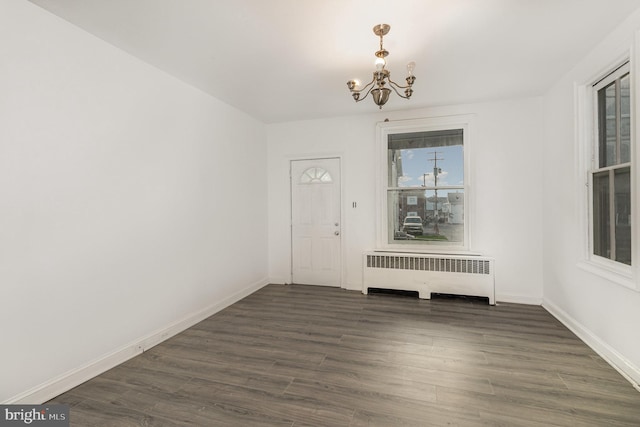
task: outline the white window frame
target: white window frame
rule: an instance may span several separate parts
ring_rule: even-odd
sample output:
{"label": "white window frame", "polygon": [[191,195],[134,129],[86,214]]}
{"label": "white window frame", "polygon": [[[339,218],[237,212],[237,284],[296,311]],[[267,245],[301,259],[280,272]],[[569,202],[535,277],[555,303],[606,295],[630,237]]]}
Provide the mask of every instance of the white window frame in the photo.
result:
{"label": "white window frame", "polygon": [[[453,115],[446,116],[378,123],[376,129],[376,241],[377,249],[401,252],[464,254],[471,254],[471,221],[473,214],[473,198],[471,194],[471,171],[470,164],[472,115]],[[449,129],[463,129],[463,135],[464,207],[465,207],[463,241],[463,245],[447,245],[440,242],[436,242],[421,244],[408,244],[401,241],[394,243],[388,243],[388,208],[387,203],[388,185],[387,162],[388,138],[391,134],[448,130]]]}
{"label": "white window frame", "polygon": [[[577,169],[579,176],[577,181],[582,195],[578,208],[581,213],[581,227],[584,231],[582,246],[582,259],[577,265],[584,270],[604,278],[611,282],[640,292],[640,284],[636,283],[638,275],[638,232],[639,225],[638,216],[639,199],[633,196],[637,193],[636,179],[637,149],[635,112],[639,101],[635,87],[635,73],[628,51],[623,56],[609,65],[582,85],[576,85],[576,102],[577,146],[578,162]],[[631,266],[594,254],[593,189],[593,173],[605,168],[600,168],[598,164],[598,116],[597,91],[629,71],[631,99],[631,174],[632,216],[631,237],[632,261]]]}

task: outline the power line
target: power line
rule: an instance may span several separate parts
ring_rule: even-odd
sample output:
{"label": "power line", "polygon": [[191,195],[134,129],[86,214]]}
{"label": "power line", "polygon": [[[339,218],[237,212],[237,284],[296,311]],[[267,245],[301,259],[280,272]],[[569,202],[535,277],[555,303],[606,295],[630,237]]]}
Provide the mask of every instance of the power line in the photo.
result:
{"label": "power line", "polygon": [[434,230],[435,234],[439,234],[439,228],[438,223],[439,219],[438,210],[438,192],[437,188],[438,180],[438,176],[441,170],[437,165],[438,160],[444,160],[444,158],[438,158],[438,154],[442,154],[442,152],[433,151],[435,152],[429,154],[433,154],[433,159],[428,159],[428,161],[433,161],[434,163],[433,173],[434,177],[434,192],[435,196],[434,213],[434,221],[435,219]]}

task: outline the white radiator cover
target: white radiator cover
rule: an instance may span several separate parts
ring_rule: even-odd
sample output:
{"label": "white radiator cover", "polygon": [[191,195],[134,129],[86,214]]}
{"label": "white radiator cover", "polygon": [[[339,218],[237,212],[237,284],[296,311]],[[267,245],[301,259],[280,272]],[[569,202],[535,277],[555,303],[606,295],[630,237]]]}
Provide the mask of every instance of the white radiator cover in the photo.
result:
{"label": "white radiator cover", "polygon": [[432,293],[452,294],[487,297],[490,305],[495,305],[495,296],[494,259],[480,256],[441,255],[381,252],[364,252],[363,293],[367,295],[369,288],[377,288],[412,291],[418,291],[420,299],[430,299]]}

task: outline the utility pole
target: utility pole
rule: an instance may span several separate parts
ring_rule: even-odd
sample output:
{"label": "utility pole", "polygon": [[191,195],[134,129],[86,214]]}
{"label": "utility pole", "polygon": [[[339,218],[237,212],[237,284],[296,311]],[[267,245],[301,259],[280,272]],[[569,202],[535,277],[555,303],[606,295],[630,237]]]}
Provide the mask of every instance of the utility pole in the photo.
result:
{"label": "utility pole", "polygon": [[437,165],[438,160],[444,160],[444,158],[438,158],[438,154],[442,154],[442,152],[433,151],[433,159],[428,159],[428,161],[433,161],[434,163],[433,171],[434,179],[435,205],[434,214],[435,220],[434,231],[437,236],[439,233],[439,228],[438,223],[439,219],[438,210],[438,194],[437,190],[438,178],[439,173],[441,173],[441,169]]}

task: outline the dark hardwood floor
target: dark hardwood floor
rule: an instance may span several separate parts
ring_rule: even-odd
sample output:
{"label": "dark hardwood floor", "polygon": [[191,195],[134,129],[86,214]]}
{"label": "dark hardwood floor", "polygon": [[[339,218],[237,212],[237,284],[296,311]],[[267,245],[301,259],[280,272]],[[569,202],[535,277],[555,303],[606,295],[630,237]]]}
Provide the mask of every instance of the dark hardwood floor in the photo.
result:
{"label": "dark hardwood floor", "polygon": [[640,393],[573,334],[539,306],[500,304],[493,307],[472,298],[421,300],[391,295],[368,295],[332,288],[292,285],[270,285],[139,356],[67,392],[51,402],[71,405],[71,426],[84,426],[366,426],[640,426]]}

